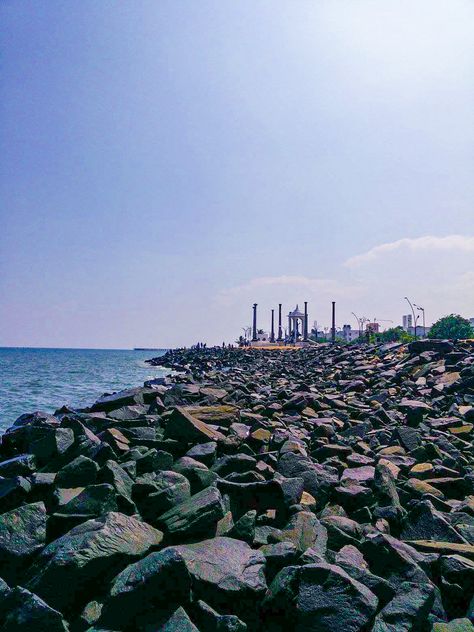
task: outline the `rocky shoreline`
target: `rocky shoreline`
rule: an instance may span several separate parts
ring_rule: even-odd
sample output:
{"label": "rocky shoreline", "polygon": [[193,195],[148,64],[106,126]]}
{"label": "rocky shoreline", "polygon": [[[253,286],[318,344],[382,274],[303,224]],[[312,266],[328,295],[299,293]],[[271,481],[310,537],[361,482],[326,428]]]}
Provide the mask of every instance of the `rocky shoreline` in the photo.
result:
{"label": "rocky shoreline", "polygon": [[419,341],[406,345],[335,347],[327,345],[296,351],[266,351],[229,349],[176,350],[150,362],[178,371],[171,377],[152,380],[141,387],[102,397],[88,409],[22,415],[0,440],[0,630],[191,632],[313,631],[384,632],[456,632],[474,630],[474,347],[473,342]]}

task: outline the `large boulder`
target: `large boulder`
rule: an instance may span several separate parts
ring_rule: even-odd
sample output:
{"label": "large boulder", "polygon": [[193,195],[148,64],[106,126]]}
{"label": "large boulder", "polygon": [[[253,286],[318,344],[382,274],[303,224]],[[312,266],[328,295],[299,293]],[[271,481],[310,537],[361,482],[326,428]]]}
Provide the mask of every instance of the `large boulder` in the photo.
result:
{"label": "large boulder", "polygon": [[453,350],[453,345],[450,341],[446,340],[430,339],[424,340],[417,340],[409,343],[408,348],[409,352],[413,354],[418,354],[426,352],[435,352],[440,354],[444,354],[449,353]]}
{"label": "large boulder", "polygon": [[367,629],[377,610],[378,599],[367,587],[352,578],[339,566],[323,563],[301,566],[290,566],[283,569],[274,579],[263,602],[262,611],[262,628],[271,632],[282,632],[288,628],[300,632],[333,632],[340,630],[351,632],[361,632]]}
{"label": "large boulder", "polygon": [[[91,485],[85,488],[59,488],[56,493],[57,498],[59,503],[58,510],[62,515],[73,515],[82,516],[84,520],[107,513],[105,512],[117,511],[117,505],[116,494],[112,485],[104,483],[105,484]],[[79,493],[75,494],[73,490],[77,490]],[[71,490],[71,494],[67,493]]]}
{"label": "large boulder", "polygon": [[424,556],[412,547],[386,534],[379,533],[368,535],[361,545],[361,550],[369,564],[370,569],[374,574],[385,578],[397,591],[403,582],[420,583],[418,584],[429,583],[429,579],[424,569]]}
{"label": "large boulder", "polygon": [[145,403],[151,403],[158,393],[157,389],[149,388],[136,387],[136,388],[127,389],[111,394],[105,394],[96,401],[94,405],[89,409],[92,411],[103,411],[108,412],[127,406],[141,405]]}
{"label": "large boulder", "polygon": [[126,471],[114,460],[108,460],[99,472],[98,477],[99,482],[109,484],[113,486],[117,494],[129,499],[131,498],[132,490],[134,481]]}
{"label": "large boulder", "polygon": [[200,630],[205,630],[211,632],[246,632],[248,628],[246,624],[235,615],[221,614],[216,611],[210,606],[202,600],[199,600],[193,604],[192,615]]}
{"label": "large boulder", "polygon": [[97,589],[95,582],[100,579],[102,585],[127,564],[158,546],[162,540],[162,533],[149,525],[134,518],[119,513],[111,512],[99,518],[90,520],[76,527],[44,548],[30,571],[30,577],[27,587],[36,593],[54,607],[63,612],[75,611],[87,602]]}
{"label": "large boulder", "polygon": [[284,542],[290,542],[295,545],[296,549],[302,553],[307,549],[311,548],[323,556],[326,552],[328,539],[327,529],[312,512],[306,511],[300,511],[293,515],[287,524],[274,539]]}
{"label": "large boulder", "polygon": [[194,599],[202,599],[220,612],[239,615],[244,621],[255,620],[257,604],[264,594],[266,589],[264,570],[265,559],[262,553],[253,550],[245,543],[230,538],[218,537],[193,544],[173,546],[152,554],[127,567],[113,580],[100,623],[112,629],[137,629],[146,621],[150,621],[152,616],[173,610],[179,605],[186,607],[190,599],[191,585]]}
{"label": "large boulder", "polygon": [[0,504],[4,512],[19,505],[26,500],[31,490],[31,483],[25,478],[21,476],[10,478],[4,478],[0,476]]}
{"label": "large boulder", "polygon": [[193,623],[183,608],[179,606],[170,616],[166,616],[164,620],[159,621],[158,623],[154,623],[154,629],[157,632],[199,632],[198,628]]}
{"label": "large boulder", "polygon": [[194,539],[201,537],[208,537],[215,534],[217,523],[224,515],[224,508],[222,498],[218,489],[214,487],[209,487],[198,493],[161,515],[157,521],[157,525],[164,531],[168,539],[175,541]]}
{"label": "large boulder", "polygon": [[417,585],[408,582],[401,585],[394,598],[380,611],[375,620],[372,632],[410,632],[427,629],[428,625],[428,618],[435,599],[435,590],[433,586],[428,584]]}
{"label": "large boulder", "polygon": [[308,492],[317,500],[318,506],[322,508],[329,497],[333,488],[338,484],[339,478],[337,471],[335,468],[319,464],[314,462],[308,457],[292,452],[286,452],[280,458],[278,464],[278,471],[286,477],[291,478],[298,477],[303,479],[304,483],[304,491]]}
{"label": "large boulder", "polygon": [[216,537],[216,538],[192,544],[173,547],[184,559],[193,583],[193,594],[221,612],[236,614],[246,622],[254,619],[257,604],[264,594],[267,587],[264,573],[265,557],[261,552],[252,550],[246,543],[228,537]]}
{"label": "large boulder", "polygon": [[151,475],[146,475],[135,482],[132,489],[133,498],[139,508],[140,512],[144,519],[153,524],[157,518],[174,507],[190,499],[191,495],[189,481],[182,474],[171,471],[161,471]]}
{"label": "large boulder", "polygon": [[261,512],[271,509],[282,511],[288,510],[290,506],[299,503],[302,496],[304,484],[303,478],[284,479],[283,477],[279,480],[274,479],[266,481],[260,481],[245,483],[240,483],[224,480],[220,480],[215,483],[223,494],[228,494],[232,503],[232,511],[237,515],[241,515],[250,510],[254,510]]}
{"label": "large boulder", "polygon": [[165,432],[165,438],[175,439],[184,443],[203,443],[211,441],[221,441],[225,440],[225,435],[204,422],[195,417],[181,407],[176,407],[168,420]]}
{"label": "large boulder", "polygon": [[184,558],[175,548],[170,547],[162,551],[153,553],[128,566],[113,579],[108,598],[104,606],[100,622],[105,626],[115,629],[135,630],[144,622],[148,621],[150,617],[173,611],[180,605],[185,605],[190,601],[191,579]]}
{"label": "large boulder", "polygon": [[0,476],[3,477],[27,476],[35,472],[37,466],[36,457],[32,454],[22,454],[0,462]]}
{"label": "large boulder", "polygon": [[0,565],[3,578],[10,584],[17,584],[18,576],[34,555],[44,546],[46,539],[46,510],[43,501],[23,506],[0,515]]}
{"label": "large boulder", "polygon": [[231,405],[204,405],[202,406],[188,406],[182,407],[185,411],[194,417],[206,423],[215,425],[229,427],[232,423],[240,421],[240,409]]}
{"label": "large boulder", "polygon": [[96,462],[86,456],[80,455],[64,466],[57,474],[55,482],[58,487],[67,488],[85,487],[85,486],[94,484],[96,481],[99,468]]}
{"label": "large boulder", "polygon": [[44,464],[56,457],[60,457],[65,454],[74,443],[74,434],[71,428],[55,428],[37,428],[31,429],[28,437],[27,448],[30,453],[34,454],[39,464]]}
{"label": "large boulder", "polygon": [[29,446],[41,437],[48,435],[50,431],[53,431],[59,427],[59,420],[53,416],[40,411],[34,413],[21,415],[14,423],[2,436],[2,452],[6,455],[14,455],[23,452],[29,452]]}
{"label": "large boulder", "polygon": [[467,543],[466,541],[447,520],[442,513],[434,508],[430,501],[419,501],[413,508],[407,516],[405,524],[401,534],[402,540],[433,540],[450,542],[455,543]]}
{"label": "large boulder", "polygon": [[10,591],[1,605],[1,609],[4,615],[3,624],[1,628],[2,632],[26,632],[30,631],[64,632],[68,632],[69,627],[63,618],[61,613],[51,607],[35,594],[20,586],[17,586]]}

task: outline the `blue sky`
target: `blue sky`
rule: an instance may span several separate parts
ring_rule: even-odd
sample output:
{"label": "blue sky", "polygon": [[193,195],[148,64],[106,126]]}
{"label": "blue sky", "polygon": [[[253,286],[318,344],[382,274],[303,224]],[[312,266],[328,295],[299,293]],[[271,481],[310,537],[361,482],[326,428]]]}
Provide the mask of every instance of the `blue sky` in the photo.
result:
{"label": "blue sky", "polygon": [[260,1],[123,1],[40,2],[3,0],[0,9],[1,48],[0,105],[0,345],[101,347],[164,346],[233,340],[250,321],[252,302],[259,303],[260,325],[268,328],[269,310],[282,301],[285,310],[308,299],[311,319],[328,326],[331,300],[337,300],[338,324],[354,321],[351,312],[400,322],[406,294],[426,308],[428,321],[453,311],[474,317],[474,84],[473,3],[466,1]]}

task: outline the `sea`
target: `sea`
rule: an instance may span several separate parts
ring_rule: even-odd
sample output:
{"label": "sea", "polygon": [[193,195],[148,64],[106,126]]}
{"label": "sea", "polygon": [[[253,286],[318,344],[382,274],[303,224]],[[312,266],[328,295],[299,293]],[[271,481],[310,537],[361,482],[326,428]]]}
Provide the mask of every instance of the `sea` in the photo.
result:
{"label": "sea", "polygon": [[74,407],[84,407],[91,404],[104,393],[111,393],[125,388],[139,386],[146,380],[170,374],[169,370],[148,365],[144,360],[163,355],[166,350],[113,350],[38,348],[0,348],[0,435],[22,414],[39,410],[52,413],[63,405]]}

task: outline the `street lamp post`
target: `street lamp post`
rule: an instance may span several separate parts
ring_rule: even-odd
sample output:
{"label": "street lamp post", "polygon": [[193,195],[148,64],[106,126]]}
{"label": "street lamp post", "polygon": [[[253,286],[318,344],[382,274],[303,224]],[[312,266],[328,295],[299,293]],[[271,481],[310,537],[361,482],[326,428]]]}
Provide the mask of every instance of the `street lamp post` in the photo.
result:
{"label": "street lamp post", "polygon": [[419,317],[419,315],[415,315],[415,312],[414,307],[410,300],[409,301],[408,297],[404,297],[405,299],[408,303],[409,304],[412,311],[414,322],[414,333],[415,341],[417,338],[417,321]]}
{"label": "street lamp post", "polygon": [[365,323],[371,322],[370,321],[370,319],[364,316],[360,318],[361,326],[361,335],[363,338],[364,328]]}
{"label": "street lamp post", "polygon": [[354,312],[351,312],[351,313],[356,319],[358,323],[359,337],[359,339],[362,335],[361,326],[361,321]]}
{"label": "street lamp post", "polygon": [[426,335],[425,316],[425,309],[422,307],[416,304],[413,304],[417,309],[418,310],[422,312],[423,330],[423,336],[425,339]]}

